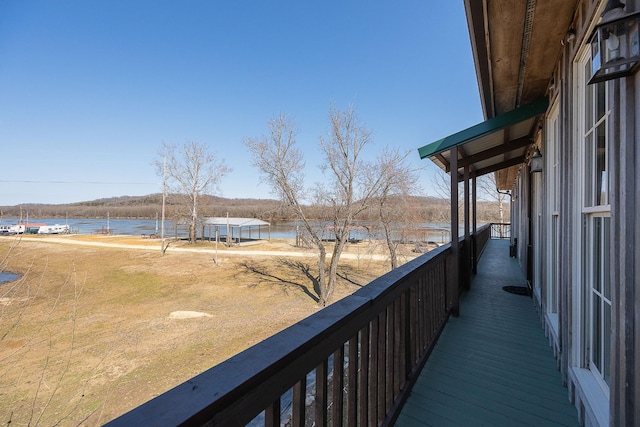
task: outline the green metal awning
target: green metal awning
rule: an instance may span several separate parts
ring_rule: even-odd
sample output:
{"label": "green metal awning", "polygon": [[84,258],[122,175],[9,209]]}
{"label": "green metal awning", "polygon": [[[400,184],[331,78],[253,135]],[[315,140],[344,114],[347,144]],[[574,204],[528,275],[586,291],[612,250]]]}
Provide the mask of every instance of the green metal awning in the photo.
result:
{"label": "green metal awning", "polygon": [[450,172],[450,156],[452,148],[457,147],[458,159],[457,167],[460,174],[468,164],[474,174],[479,176],[523,163],[526,159],[528,149],[535,131],[538,116],[546,112],[549,104],[548,98],[544,97],[530,104],[525,105],[429,144],[418,149],[421,159],[429,158],[446,172]]}

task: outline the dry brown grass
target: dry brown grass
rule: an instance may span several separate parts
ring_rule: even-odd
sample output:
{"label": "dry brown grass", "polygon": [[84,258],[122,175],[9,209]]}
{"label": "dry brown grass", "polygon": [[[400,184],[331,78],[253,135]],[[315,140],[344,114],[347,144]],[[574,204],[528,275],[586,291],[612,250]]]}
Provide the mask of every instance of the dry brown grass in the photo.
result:
{"label": "dry brown grass", "polygon": [[[149,245],[145,250],[58,244],[47,238],[19,241],[0,237],[0,269],[22,274],[21,280],[0,286],[0,421],[17,425],[51,425],[102,424],[317,311],[312,280],[307,275],[315,275],[315,258],[251,256],[230,256],[221,251],[215,265],[211,253],[173,252],[159,256],[159,242],[138,237],[70,236],[66,239]],[[344,260],[340,273],[349,280],[340,279],[335,299],[344,297],[388,270],[385,261]],[[246,248],[253,250],[295,251],[288,242],[279,241]],[[190,310],[207,313],[212,316],[190,319],[169,319],[169,313],[181,310]],[[367,252],[372,249],[363,246],[349,251]]]}

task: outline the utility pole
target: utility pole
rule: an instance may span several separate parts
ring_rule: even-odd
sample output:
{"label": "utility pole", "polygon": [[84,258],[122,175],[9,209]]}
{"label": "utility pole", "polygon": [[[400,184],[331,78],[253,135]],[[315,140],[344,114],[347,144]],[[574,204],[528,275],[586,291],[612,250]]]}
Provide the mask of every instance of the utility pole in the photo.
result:
{"label": "utility pole", "polygon": [[165,249],[164,245],[165,239],[165,213],[166,191],[166,157],[165,155],[163,165],[163,184],[162,205],[162,209],[161,232],[161,255],[164,255]]}

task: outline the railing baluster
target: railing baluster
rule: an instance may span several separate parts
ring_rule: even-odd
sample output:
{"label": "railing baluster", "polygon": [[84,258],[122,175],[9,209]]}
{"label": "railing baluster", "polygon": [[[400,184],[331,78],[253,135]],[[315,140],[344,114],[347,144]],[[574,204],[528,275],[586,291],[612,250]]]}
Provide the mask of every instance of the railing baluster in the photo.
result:
{"label": "railing baluster", "polygon": [[305,376],[296,383],[293,388],[292,399],[292,427],[304,427],[305,423],[306,383],[307,385],[306,376]]}
{"label": "railing baluster", "polygon": [[280,419],[281,407],[280,398],[278,397],[274,402],[265,409],[265,424],[264,422],[265,427],[280,427],[281,422]]}
{"label": "railing baluster", "polygon": [[380,322],[379,316],[376,316],[371,322],[370,360],[369,373],[369,384],[370,388],[369,393],[369,413],[368,418],[369,424],[377,423],[377,412],[378,404],[377,397],[379,392],[378,385],[378,346]]}
{"label": "railing baluster", "polygon": [[333,354],[332,394],[332,422],[333,426],[338,427],[343,425],[344,409],[344,395],[343,391],[344,385],[344,344],[342,344]]}
{"label": "railing baluster", "polygon": [[385,413],[391,406],[393,400],[395,369],[394,363],[395,357],[395,313],[394,309],[395,303],[395,299],[387,308],[387,331],[386,354],[386,363],[385,382],[386,386],[385,391]]}
{"label": "railing baluster", "polygon": [[429,296],[428,300],[430,314],[429,331],[425,341],[425,347],[429,344],[439,324],[446,309],[446,305],[443,296],[442,287],[443,289],[442,282],[439,281],[435,268],[431,268],[429,272]]}
{"label": "railing baluster", "polygon": [[357,422],[358,382],[357,380],[358,376],[358,337],[356,333],[349,341],[347,380],[347,391],[346,395],[347,399],[347,426],[357,426]]}
{"label": "railing baluster", "polygon": [[316,426],[323,427],[327,425],[327,409],[328,387],[328,360],[324,359],[316,368],[316,382],[315,405],[315,414]]}
{"label": "railing baluster", "polygon": [[369,357],[370,331],[369,324],[363,329],[359,331],[360,350],[359,363],[358,388],[358,400],[359,404],[358,419],[360,426],[368,426],[369,388],[369,372],[370,366]]}
{"label": "railing baluster", "polygon": [[431,275],[430,270],[427,270],[424,275],[424,279],[421,286],[422,298],[421,308],[422,320],[420,342],[419,352],[417,358],[421,356],[428,342],[428,338],[430,334],[433,312],[432,307],[432,297],[433,297],[431,288],[432,286]]}
{"label": "railing baluster", "polygon": [[378,346],[377,351],[378,355],[377,372],[377,380],[378,384],[377,389],[378,394],[376,403],[377,407],[377,412],[378,425],[384,420],[386,413],[385,402],[386,404],[386,367],[387,323],[386,308],[378,316],[379,320],[378,335]]}
{"label": "railing baluster", "polygon": [[419,343],[419,336],[421,316],[419,312],[420,302],[419,304],[420,294],[420,285],[422,281],[422,277],[418,277],[417,281],[410,288],[410,293],[408,305],[409,315],[408,326],[407,324],[409,338],[408,339],[408,353],[409,366],[412,366],[415,360],[417,359],[416,354]]}
{"label": "railing baluster", "polygon": [[410,349],[409,344],[411,339],[409,333],[410,312],[409,310],[412,286],[403,293],[400,305],[400,332],[401,336],[400,353],[399,376],[401,380],[399,384],[398,393],[404,386],[409,375],[409,366],[411,366],[410,353]]}
{"label": "railing baluster", "polygon": [[394,331],[393,358],[393,383],[391,399],[389,403],[389,408],[391,407],[395,398],[398,394],[403,379],[401,372],[402,346],[401,310],[402,294],[394,301],[393,308],[393,327]]}

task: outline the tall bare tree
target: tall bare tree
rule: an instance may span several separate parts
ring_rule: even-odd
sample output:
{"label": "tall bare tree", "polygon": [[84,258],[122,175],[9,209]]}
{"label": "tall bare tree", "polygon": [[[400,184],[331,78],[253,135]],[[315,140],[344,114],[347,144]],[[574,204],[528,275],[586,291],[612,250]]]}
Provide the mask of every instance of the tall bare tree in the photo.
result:
{"label": "tall bare tree", "polygon": [[[450,206],[451,194],[451,178],[449,174],[438,168],[432,181],[432,189],[442,198],[448,202],[442,206],[438,215],[440,222],[449,223],[451,218]],[[458,205],[459,218],[463,218],[464,196],[463,184],[462,182],[458,184],[458,194],[457,207]]]}
{"label": "tall bare tree", "polygon": [[[313,192],[307,190],[304,185],[304,162],[302,153],[296,146],[296,127],[292,119],[282,114],[269,120],[269,136],[245,139],[245,144],[251,151],[254,165],[260,170],[262,177],[295,213],[318,251],[318,269],[319,305],[324,306],[331,300],[335,288],[339,259],[346,244],[356,216],[366,208],[372,196],[378,193],[381,180],[367,171],[373,166],[368,164],[361,158],[362,150],[371,143],[370,133],[360,123],[353,108],[342,111],[338,110],[332,105],[329,112],[330,130],[328,136],[320,138],[320,146],[323,156],[322,168],[325,173],[325,180],[316,186]],[[309,219],[302,202],[308,194],[313,194],[315,204],[321,206],[321,210],[327,217],[321,228]],[[327,247],[323,238],[324,225],[329,225],[334,243],[327,273],[326,264]]]}
{"label": "tall bare tree", "polygon": [[380,184],[378,198],[378,214],[390,256],[391,269],[395,269],[398,265],[397,248],[399,240],[394,238],[394,225],[399,226],[407,225],[410,219],[408,216],[411,210],[407,205],[408,198],[417,193],[418,171],[411,168],[407,161],[408,153],[403,154],[397,149],[386,148],[379,156],[373,172],[380,176]]}
{"label": "tall bare tree", "polygon": [[[509,193],[499,191],[497,186],[496,175],[495,173],[491,173],[478,178],[477,185],[479,192],[479,198],[497,203],[498,217],[500,223],[505,223],[505,206],[509,200],[507,198]],[[495,218],[495,216],[488,212],[487,218]]]}
{"label": "tall bare tree", "polygon": [[164,167],[164,159],[166,159],[166,173],[168,184],[177,192],[187,197],[190,221],[189,232],[190,243],[196,243],[199,197],[204,194],[208,194],[215,191],[222,178],[232,170],[226,166],[224,159],[219,159],[214,152],[209,151],[206,145],[195,142],[187,142],[182,145],[163,143],[158,159],[153,162],[159,175],[162,176]]}

